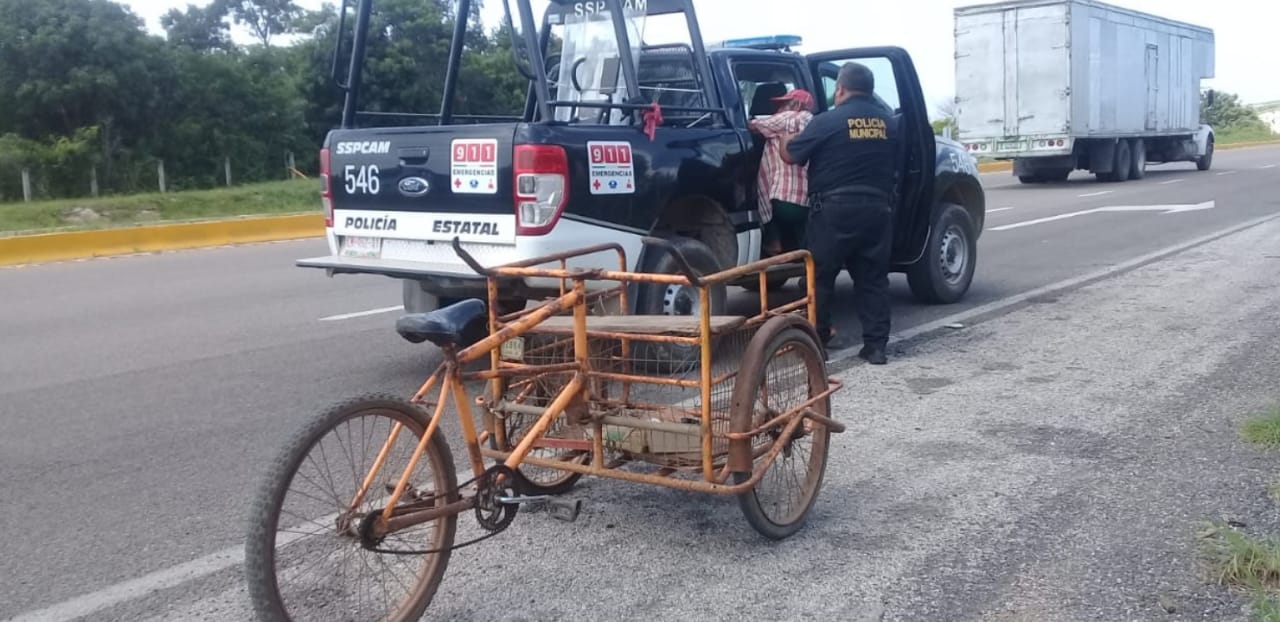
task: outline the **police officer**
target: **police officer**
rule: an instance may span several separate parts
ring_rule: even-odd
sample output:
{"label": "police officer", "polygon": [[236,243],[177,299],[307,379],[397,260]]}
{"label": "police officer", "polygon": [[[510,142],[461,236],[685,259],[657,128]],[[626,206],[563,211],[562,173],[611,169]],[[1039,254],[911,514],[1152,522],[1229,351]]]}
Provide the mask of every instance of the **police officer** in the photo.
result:
{"label": "police officer", "polygon": [[795,164],[808,164],[810,214],[807,228],[809,249],[815,259],[817,330],[828,351],[850,346],[831,327],[831,307],[835,280],[841,270],[847,268],[855,284],[855,303],[863,334],[863,347],[858,355],[872,364],[884,364],[890,327],[890,308],[887,294],[892,225],[891,199],[896,179],[894,164],[900,140],[892,111],[874,98],[874,74],[864,65],[847,62],[838,73],[833,108],[816,116],[803,131],[792,136],[782,151],[784,159]]}

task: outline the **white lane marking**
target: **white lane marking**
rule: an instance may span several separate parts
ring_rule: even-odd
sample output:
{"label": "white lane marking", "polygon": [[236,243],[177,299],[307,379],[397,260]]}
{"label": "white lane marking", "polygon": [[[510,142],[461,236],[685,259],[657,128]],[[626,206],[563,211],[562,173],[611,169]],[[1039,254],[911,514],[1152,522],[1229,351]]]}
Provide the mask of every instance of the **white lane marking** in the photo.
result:
{"label": "white lane marking", "polygon": [[[146,597],[156,592],[171,588],[245,563],[244,545],[224,549],[188,562],[157,571],[39,610],[29,612],[11,619],[7,622],[31,622],[60,621],[77,619],[117,605]],[[305,536],[323,533],[323,525],[329,524],[339,516],[338,512],[308,522],[320,526],[322,530],[305,533],[301,530],[307,523],[294,527],[276,535],[277,542],[275,548],[279,549]]]}
{"label": "white lane marking", "polygon": [[1112,193],[1115,190],[1105,190],[1083,194],[1077,196],[1082,198],[1100,196]]}
{"label": "white lane marking", "polygon": [[1161,185],[1165,185],[1183,182],[1186,179],[1182,178],[1171,180],[1160,182]]}
{"label": "white lane marking", "polygon": [[987,209],[987,213],[990,214],[1015,209],[1012,207],[1002,207],[988,210]]}
{"label": "white lane marking", "polygon": [[1230,171],[1224,171],[1216,173],[1216,176],[1222,176],[1235,174],[1239,171],[1232,170],[1228,170]]}
{"label": "white lane marking", "polygon": [[336,315],[320,318],[320,321],[333,321],[357,318],[393,312],[403,310],[402,304],[397,306],[381,308],[358,312]]}
{"label": "white lane marking", "polygon": [[1273,168],[1277,165],[1275,164],[1269,164],[1261,167],[1261,169],[1269,169]]}
{"label": "white lane marking", "polygon": [[1145,212],[1150,211],[1168,213],[1175,213],[1213,209],[1216,205],[1216,201],[1211,200],[1196,204],[1169,205],[1121,206],[1107,206],[1077,211],[995,227],[990,230],[995,231],[1001,231],[1061,220],[1088,214],[1112,212]]}
{"label": "white lane marking", "polygon": [[[244,549],[243,545],[227,548],[192,561],[155,572],[40,610],[20,615],[8,622],[34,622],[38,620],[60,620],[84,616],[107,607],[143,597],[186,581],[210,575],[243,562]],[[1077,287],[1121,273],[1252,227],[1280,217],[1280,213],[1262,217],[1182,243],[1085,275],[1068,279],[947,316],[931,322],[893,333],[889,341],[891,345],[943,328],[950,324],[965,323],[972,319],[1007,309],[1033,298]],[[836,362],[853,356],[861,345],[831,352],[828,362]]]}
{"label": "white lane marking", "polygon": [[[1071,290],[1156,262],[1193,248],[1262,224],[1280,217],[1279,212],[1217,231],[1189,241],[1173,245],[1133,259],[1078,277],[1074,277],[951,315],[891,334],[889,345],[912,339],[925,334],[946,328],[949,324],[971,324],[971,320],[1005,311],[1030,299]],[[831,352],[828,362],[833,363],[854,356],[861,345]]]}

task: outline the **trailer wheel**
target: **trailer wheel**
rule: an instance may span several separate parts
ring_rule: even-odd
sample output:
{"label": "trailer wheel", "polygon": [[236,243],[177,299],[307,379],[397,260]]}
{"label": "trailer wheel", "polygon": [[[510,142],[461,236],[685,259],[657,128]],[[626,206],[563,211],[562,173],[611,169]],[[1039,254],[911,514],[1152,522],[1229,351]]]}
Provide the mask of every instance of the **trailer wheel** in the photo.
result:
{"label": "trailer wheel", "polygon": [[1131,150],[1131,164],[1129,178],[1133,180],[1142,180],[1145,176],[1145,170],[1147,163],[1146,147],[1143,138],[1133,139]]}
{"label": "trailer wheel", "polygon": [[1112,168],[1110,172],[1097,174],[1097,180],[1105,182],[1121,182],[1125,181],[1129,178],[1130,170],[1132,163],[1129,141],[1122,139],[1115,144]]}
{"label": "trailer wheel", "polygon": [[1214,151],[1214,140],[1213,136],[1209,136],[1206,145],[1206,154],[1196,159],[1196,168],[1201,171],[1208,171],[1211,167]]}

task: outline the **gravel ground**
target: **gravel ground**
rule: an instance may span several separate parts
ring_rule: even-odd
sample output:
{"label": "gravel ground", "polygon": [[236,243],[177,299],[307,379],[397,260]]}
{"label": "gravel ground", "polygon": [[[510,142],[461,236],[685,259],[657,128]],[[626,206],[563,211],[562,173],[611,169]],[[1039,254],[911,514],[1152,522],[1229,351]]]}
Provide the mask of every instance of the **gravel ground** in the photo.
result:
{"label": "gravel ground", "polygon": [[[502,537],[457,552],[427,618],[461,620],[645,619],[650,620],[830,619],[835,620],[1244,620],[1246,599],[1205,583],[1194,549],[1200,520],[1229,517],[1255,528],[1280,528],[1265,486],[1279,470],[1272,459],[1239,440],[1239,423],[1280,398],[1280,223],[1271,223],[1055,299],[1043,299],[1001,318],[898,349],[887,367],[856,366],[842,373],[847,390],[836,402],[836,416],[851,428],[834,439],[825,485],[808,527],[786,543],[764,543],[746,524],[733,501],[603,481],[584,481],[578,489],[585,506],[577,524],[563,524],[530,507]],[[244,620],[250,617],[237,569],[93,616],[97,620]],[[464,520],[460,540],[475,531]]]}

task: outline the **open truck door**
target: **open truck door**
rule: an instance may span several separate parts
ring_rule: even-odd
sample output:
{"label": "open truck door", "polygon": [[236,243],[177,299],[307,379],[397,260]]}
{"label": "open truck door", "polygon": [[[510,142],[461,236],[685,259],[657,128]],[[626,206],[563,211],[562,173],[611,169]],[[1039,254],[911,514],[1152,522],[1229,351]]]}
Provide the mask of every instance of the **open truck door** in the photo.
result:
{"label": "open truck door", "polygon": [[816,88],[817,105],[822,112],[833,107],[837,76],[841,66],[850,62],[857,62],[869,68],[875,77],[875,97],[894,113],[898,129],[902,138],[897,166],[898,176],[893,204],[895,214],[893,263],[912,262],[920,256],[927,236],[929,209],[918,209],[922,202],[932,202],[934,180],[935,140],[923,94],[912,60],[906,51],[897,47],[869,47],[838,50],[806,55]]}

